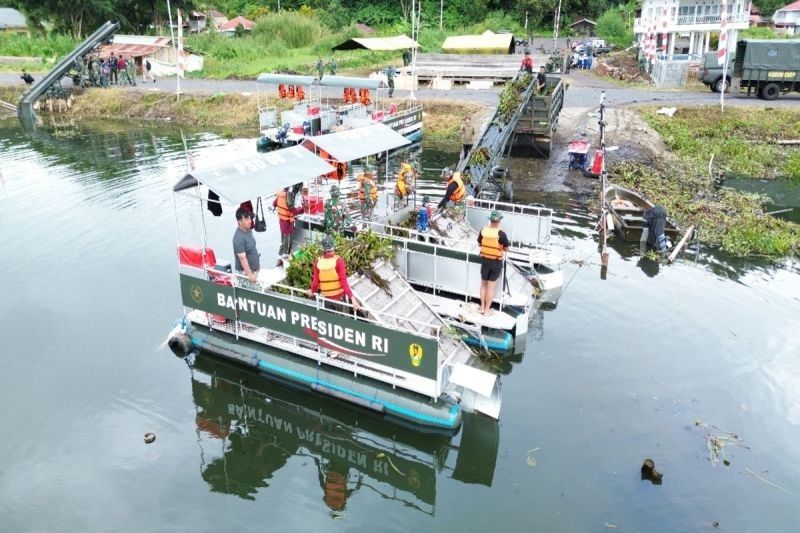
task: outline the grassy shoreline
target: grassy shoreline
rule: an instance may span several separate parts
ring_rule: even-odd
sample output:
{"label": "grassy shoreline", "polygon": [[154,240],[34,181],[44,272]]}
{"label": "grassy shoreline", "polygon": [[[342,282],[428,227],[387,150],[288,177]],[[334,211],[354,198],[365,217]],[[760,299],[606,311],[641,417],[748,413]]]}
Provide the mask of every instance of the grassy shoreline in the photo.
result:
{"label": "grassy shoreline", "polygon": [[[173,94],[132,91],[122,88],[110,88],[101,90],[89,89],[76,96],[72,109],[65,115],[75,120],[102,118],[164,122],[178,125],[204,128],[224,136],[256,136],[258,132],[257,110],[259,101],[256,95],[250,95],[219,93],[211,95],[183,95],[178,102]],[[455,102],[443,99],[423,99],[424,120],[424,134],[429,140],[458,142],[458,129],[462,116],[475,115],[485,110],[483,106],[468,102]],[[0,100],[15,103],[25,88],[16,86],[0,86]],[[286,109],[290,104],[275,97],[268,97],[266,105]],[[263,95],[260,102],[264,105]]]}

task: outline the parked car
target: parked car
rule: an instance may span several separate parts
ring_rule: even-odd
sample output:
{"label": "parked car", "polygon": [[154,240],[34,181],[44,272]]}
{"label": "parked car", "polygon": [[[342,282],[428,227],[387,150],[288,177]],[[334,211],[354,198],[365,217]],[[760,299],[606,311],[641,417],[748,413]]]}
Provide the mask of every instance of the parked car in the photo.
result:
{"label": "parked car", "polygon": [[600,46],[594,47],[593,51],[594,55],[602,55],[611,52],[612,48],[612,46],[608,45],[606,46]]}

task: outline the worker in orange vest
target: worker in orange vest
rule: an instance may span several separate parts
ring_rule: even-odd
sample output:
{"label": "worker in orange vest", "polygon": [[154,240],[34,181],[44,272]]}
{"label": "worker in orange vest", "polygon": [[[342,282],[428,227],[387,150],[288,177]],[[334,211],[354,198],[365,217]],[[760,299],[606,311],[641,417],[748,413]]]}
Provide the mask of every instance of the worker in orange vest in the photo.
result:
{"label": "worker in orange vest", "polygon": [[449,169],[445,169],[442,174],[446,179],[446,190],[444,195],[437,206],[437,210],[442,210],[448,203],[457,204],[462,202],[466,195],[466,188],[463,182],[460,172],[451,173]]}
{"label": "worker in orange vest", "polygon": [[294,199],[295,195],[290,193],[290,187],[286,187],[278,192],[273,202],[273,207],[278,215],[281,238],[281,245],[279,251],[279,257],[277,261],[278,266],[284,263],[288,258],[292,251],[292,239],[295,227],[295,216],[303,212],[303,207],[295,207]]}
{"label": "worker in orange vest", "polygon": [[490,214],[489,218],[490,224],[481,229],[477,239],[480,246],[481,264],[481,285],[480,289],[481,311],[482,315],[488,315],[491,310],[491,305],[494,298],[496,283],[504,268],[504,258],[505,250],[510,246],[510,242],[505,232],[500,229],[500,221],[504,215],[494,209]]}
{"label": "worker in orange vest", "polygon": [[[324,298],[338,302],[345,302],[345,297],[349,299],[355,312],[360,309],[359,303],[355,300],[347,279],[346,266],[344,260],[335,253],[335,246],[333,238],[329,235],[325,235],[320,242],[324,253],[314,262],[311,289],[312,294],[320,293]],[[349,312],[347,306],[335,303],[330,304],[326,303],[325,307],[345,313]]]}

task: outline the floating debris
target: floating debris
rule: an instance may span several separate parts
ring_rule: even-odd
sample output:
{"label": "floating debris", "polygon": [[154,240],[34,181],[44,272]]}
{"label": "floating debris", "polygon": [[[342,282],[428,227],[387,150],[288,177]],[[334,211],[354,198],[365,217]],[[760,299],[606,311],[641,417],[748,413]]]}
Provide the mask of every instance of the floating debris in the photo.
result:
{"label": "floating debris", "polygon": [[641,469],[641,476],[642,480],[649,480],[652,484],[656,485],[660,485],[662,482],[663,474],[657,471],[653,460],[649,458],[646,458],[643,463]]}
{"label": "floating debris", "polygon": [[144,442],[147,444],[153,443],[156,439],[156,437],[155,433],[149,432],[148,432],[144,434]]}
{"label": "floating debris", "polygon": [[719,462],[721,457],[724,465],[729,466],[730,462],[725,453],[725,447],[731,445],[749,449],[743,442],[741,438],[735,433],[723,430],[715,426],[711,426],[722,433],[715,434],[708,430],[708,426],[699,419],[695,423],[696,426],[702,427],[707,430],[706,441],[707,447],[709,451],[709,460],[715,465]]}
{"label": "floating debris", "polygon": [[770,481],[753,472],[753,471],[748,468],[745,468],[746,472],[765,483],[781,490],[788,493],[789,491],[785,489],[785,488]]}
{"label": "floating debris", "polygon": [[537,451],[540,450],[540,447],[536,447],[536,448],[529,450],[528,449],[526,463],[531,467],[535,467],[537,463],[535,459],[532,454]]}

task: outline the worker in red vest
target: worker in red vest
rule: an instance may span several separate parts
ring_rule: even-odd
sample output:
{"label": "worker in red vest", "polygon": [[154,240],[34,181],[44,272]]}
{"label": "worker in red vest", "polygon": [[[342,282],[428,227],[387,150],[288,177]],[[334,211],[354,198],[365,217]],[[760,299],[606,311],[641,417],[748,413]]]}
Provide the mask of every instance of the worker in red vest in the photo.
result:
{"label": "worker in red vest", "polygon": [[521,70],[532,74],[533,68],[533,62],[529,51],[525,50],[523,59],[521,65]]}
{"label": "worker in red vest", "polygon": [[278,192],[273,202],[273,206],[278,216],[281,236],[281,243],[277,265],[284,263],[291,253],[292,249],[292,239],[295,227],[295,216],[303,212],[303,207],[294,207],[294,195],[290,195],[290,187],[286,187]]}
{"label": "worker in red vest", "polygon": [[[325,298],[343,303],[346,297],[350,300],[355,311],[359,310],[360,306],[354,298],[347,279],[346,266],[344,260],[339,256],[335,254],[335,247],[333,238],[329,235],[325,235],[321,241],[323,255],[314,262],[311,289],[312,295],[318,292]],[[325,307],[345,313],[349,311],[345,305],[329,304]]]}

